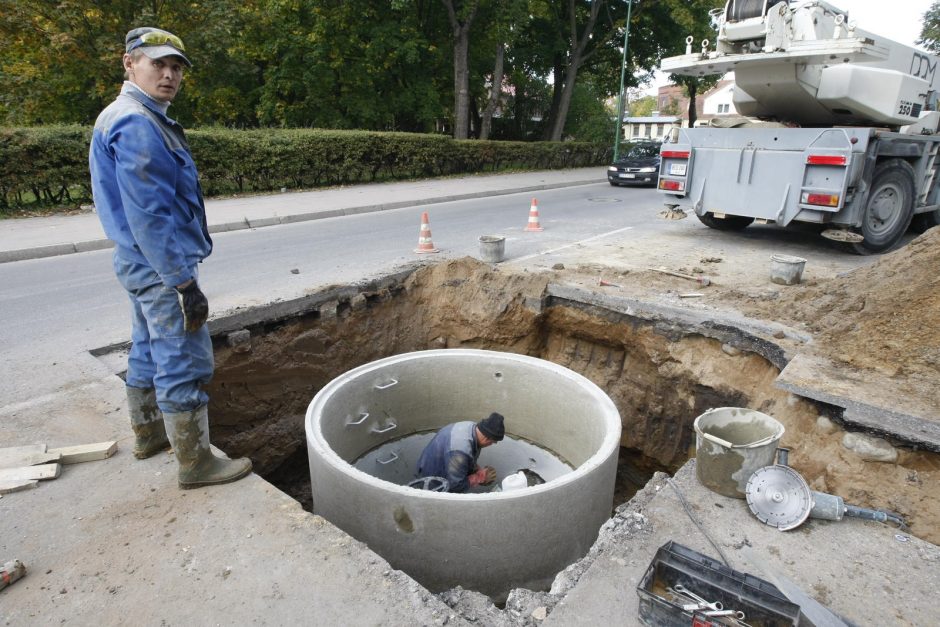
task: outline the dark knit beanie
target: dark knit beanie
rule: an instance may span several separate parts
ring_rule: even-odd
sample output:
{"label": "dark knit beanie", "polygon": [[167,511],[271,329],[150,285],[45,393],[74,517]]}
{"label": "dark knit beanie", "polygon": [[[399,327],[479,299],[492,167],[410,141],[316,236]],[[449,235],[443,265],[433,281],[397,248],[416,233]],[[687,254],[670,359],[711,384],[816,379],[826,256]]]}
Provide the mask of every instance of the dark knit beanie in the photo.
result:
{"label": "dark knit beanie", "polygon": [[501,441],[504,437],[504,418],[501,414],[494,412],[484,419],[478,422],[477,426],[484,435],[491,440],[496,441]]}

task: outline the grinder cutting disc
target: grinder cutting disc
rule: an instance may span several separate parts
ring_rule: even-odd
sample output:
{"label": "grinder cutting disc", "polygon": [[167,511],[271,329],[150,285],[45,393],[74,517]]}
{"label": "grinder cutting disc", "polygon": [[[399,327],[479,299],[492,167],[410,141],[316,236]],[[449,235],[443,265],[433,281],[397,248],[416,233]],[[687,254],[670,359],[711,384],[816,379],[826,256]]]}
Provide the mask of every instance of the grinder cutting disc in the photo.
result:
{"label": "grinder cutting disc", "polygon": [[749,507],[754,515],[763,522],[784,531],[796,528],[808,518],[814,503],[811,491],[802,476],[790,467],[781,465],[762,467],[753,473],[747,483],[745,493]]}

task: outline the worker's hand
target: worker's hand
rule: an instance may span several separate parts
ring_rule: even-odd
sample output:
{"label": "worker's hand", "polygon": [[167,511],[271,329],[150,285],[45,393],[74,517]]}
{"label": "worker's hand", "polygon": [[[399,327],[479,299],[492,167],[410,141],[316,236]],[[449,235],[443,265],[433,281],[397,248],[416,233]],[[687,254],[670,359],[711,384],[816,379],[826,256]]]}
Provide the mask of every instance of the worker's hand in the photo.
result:
{"label": "worker's hand", "polygon": [[484,470],[486,470],[486,481],[482,482],[488,484],[496,481],[496,469],[491,466],[484,466]]}
{"label": "worker's hand", "polygon": [[199,330],[206,322],[208,315],[208,300],[199,288],[196,280],[192,280],[176,288],[178,298],[184,317],[184,327],[186,332],[191,333]]}
{"label": "worker's hand", "polygon": [[484,484],[489,484],[493,482],[496,478],[496,472],[494,468],[490,466],[486,466],[481,469],[485,472],[485,476],[484,481],[481,482]]}

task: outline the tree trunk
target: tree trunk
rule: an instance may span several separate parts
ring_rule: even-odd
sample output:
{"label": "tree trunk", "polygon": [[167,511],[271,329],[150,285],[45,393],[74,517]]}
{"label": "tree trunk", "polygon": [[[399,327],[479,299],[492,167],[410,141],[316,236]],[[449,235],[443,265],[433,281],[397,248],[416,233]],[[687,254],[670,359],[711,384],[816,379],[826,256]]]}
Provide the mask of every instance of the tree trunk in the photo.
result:
{"label": "tree trunk", "polygon": [[564,128],[572,97],[576,78],[580,63],[580,58],[573,55],[567,69],[564,82],[551,128],[549,137],[549,141],[562,141]]}
{"label": "tree trunk", "polygon": [[688,120],[689,120],[688,124],[689,128],[693,128],[697,119],[697,108],[696,104],[697,88],[697,84],[694,80],[687,83],[687,90],[689,95]]}
{"label": "tree trunk", "polygon": [[565,75],[563,66],[560,58],[556,58],[553,69],[553,85],[556,86],[552,91],[552,99],[549,110],[544,117],[545,123],[542,132],[542,139],[547,142],[551,139],[554,122],[557,116],[563,91],[557,87],[563,84]]}
{"label": "tree trunk", "polygon": [[455,93],[454,110],[454,124],[453,135],[455,139],[467,139],[469,128],[469,31],[478,5],[474,0],[462,23],[458,17],[452,0],[441,0],[447,10],[454,37],[454,89]]}
{"label": "tree trunk", "polygon": [[455,30],[454,55],[454,88],[455,92],[454,113],[454,139],[467,139],[469,126],[469,81],[468,58],[469,39],[467,29],[460,28]]}
{"label": "tree trunk", "polygon": [[487,104],[483,113],[480,131],[480,139],[485,140],[489,139],[492,126],[492,118],[500,99],[503,78],[505,45],[501,42],[497,47],[491,88]]}
{"label": "tree trunk", "polygon": [[568,0],[568,5],[570,28],[570,35],[569,62],[565,70],[563,84],[556,82],[555,91],[561,90],[557,109],[554,114],[550,128],[549,141],[561,141],[573,93],[578,72],[586,57],[585,52],[598,16],[606,0],[591,0],[589,17],[580,36],[578,32],[576,14],[576,0]]}
{"label": "tree trunk", "polygon": [[479,139],[481,122],[481,116],[476,99],[470,97],[469,102],[469,116],[470,128],[468,134],[468,138]]}

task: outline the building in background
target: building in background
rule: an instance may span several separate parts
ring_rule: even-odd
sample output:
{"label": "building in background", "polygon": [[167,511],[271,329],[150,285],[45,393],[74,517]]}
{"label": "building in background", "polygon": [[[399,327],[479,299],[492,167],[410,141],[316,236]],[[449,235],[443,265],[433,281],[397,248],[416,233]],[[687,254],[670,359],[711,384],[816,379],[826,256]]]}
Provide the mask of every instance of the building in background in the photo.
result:
{"label": "building in background", "polygon": [[[622,120],[623,139],[627,141],[648,139],[661,141],[673,127],[688,127],[688,112],[689,98],[684,94],[681,86],[667,85],[658,88],[656,99],[657,109],[648,116],[627,116]],[[735,117],[739,115],[734,107],[733,100],[734,83],[733,79],[723,79],[715,87],[703,94],[697,95],[696,100],[697,119],[695,126],[709,125],[712,119],[726,117]]]}
{"label": "building in background", "polygon": [[721,81],[711,90],[705,94],[696,125],[701,125],[708,124],[711,119],[718,117],[737,117],[738,115],[732,100],[734,88],[734,81]]}
{"label": "building in background", "polygon": [[[730,117],[739,115],[734,107],[732,100],[734,80],[723,79],[713,88],[706,93],[697,95],[696,100],[696,107],[697,115],[696,126],[707,125],[714,117]],[[657,103],[659,111],[663,114],[674,115],[680,118],[682,127],[688,127],[688,114],[689,98],[685,95],[681,86],[673,85],[659,87],[657,95]]]}
{"label": "building in background", "polygon": [[658,111],[654,111],[651,116],[637,117],[625,117],[623,124],[624,139],[628,141],[642,140],[644,139],[661,141],[671,128],[680,125],[681,119],[677,116],[660,116]]}

